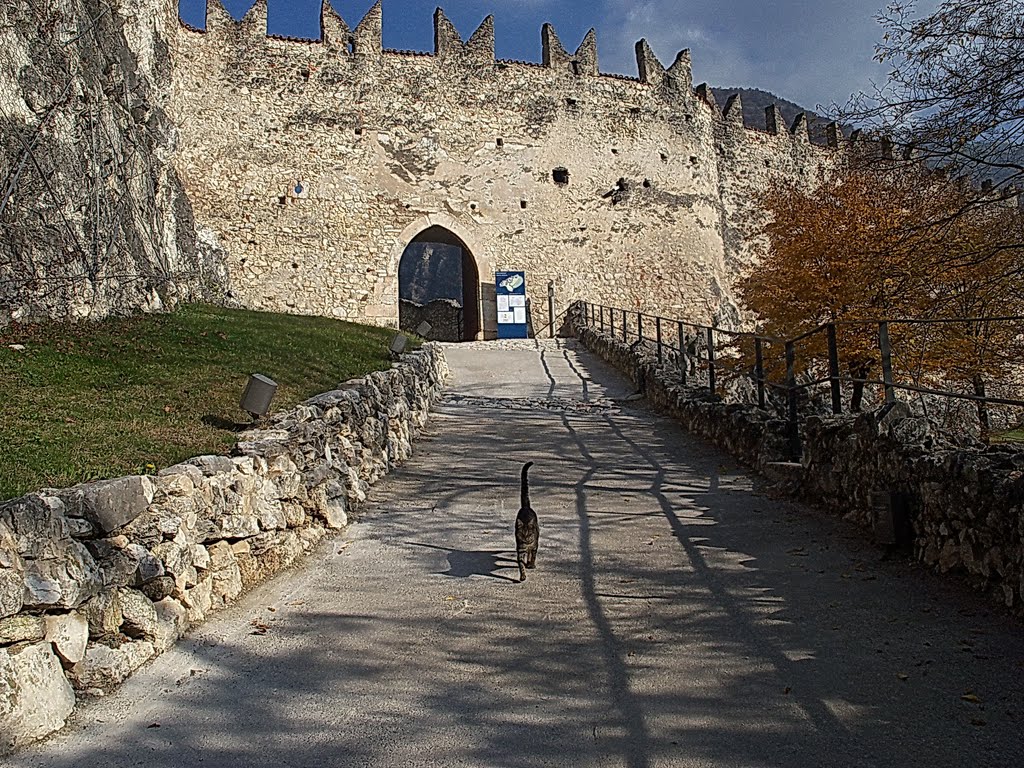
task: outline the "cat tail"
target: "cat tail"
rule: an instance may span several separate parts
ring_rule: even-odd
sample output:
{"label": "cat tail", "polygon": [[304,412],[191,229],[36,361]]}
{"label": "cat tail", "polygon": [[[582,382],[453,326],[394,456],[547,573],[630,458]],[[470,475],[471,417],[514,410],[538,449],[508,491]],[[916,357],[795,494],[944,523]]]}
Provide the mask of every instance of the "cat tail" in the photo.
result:
{"label": "cat tail", "polygon": [[521,507],[526,508],[530,507],[528,473],[529,468],[533,465],[533,461],[524,464],[521,474]]}

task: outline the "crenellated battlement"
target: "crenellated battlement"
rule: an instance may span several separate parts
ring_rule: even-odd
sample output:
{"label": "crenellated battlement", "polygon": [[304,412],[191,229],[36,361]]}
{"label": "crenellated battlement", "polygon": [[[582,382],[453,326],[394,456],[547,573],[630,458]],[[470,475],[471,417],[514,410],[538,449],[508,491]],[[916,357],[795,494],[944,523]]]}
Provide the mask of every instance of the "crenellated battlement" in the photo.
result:
{"label": "crenellated battlement", "polygon": [[[204,35],[213,44],[227,47],[242,44],[258,47],[262,41],[296,44],[298,50],[319,50],[322,63],[359,62],[364,68],[385,56],[435,60],[442,66],[466,69],[468,73],[479,73],[481,69],[504,70],[511,66],[534,70],[543,69],[563,78],[566,89],[575,81],[588,78],[634,84],[648,88],[664,102],[688,110],[695,109],[698,103],[708,107],[713,118],[727,130],[745,129],[761,134],[766,132],[743,125],[741,99],[733,95],[721,109],[706,83],[694,88],[690,49],[681,50],[668,68],[659,60],[645,39],[636,42],[637,76],[600,72],[597,32],[591,28],[573,53],[569,52],[550,23],[543,24],[541,30],[541,63],[496,59],[494,16],[487,16],[468,40],[464,39],[440,6],[434,13],[434,52],[424,52],[387,49],[383,47],[383,0],[377,0],[354,29],[335,11],[328,0],[322,0],[320,16],[320,39],[306,40],[267,34],[267,0],[257,0],[241,20],[235,21],[219,0],[207,0],[206,29],[200,30],[181,22],[183,33]],[[787,138],[797,143],[810,145],[806,117],[801,115],[787,129],[777,108],[771,107],[766,117],[767,134]],[[832,149],[841,147],[840,141],[827,144]]]}

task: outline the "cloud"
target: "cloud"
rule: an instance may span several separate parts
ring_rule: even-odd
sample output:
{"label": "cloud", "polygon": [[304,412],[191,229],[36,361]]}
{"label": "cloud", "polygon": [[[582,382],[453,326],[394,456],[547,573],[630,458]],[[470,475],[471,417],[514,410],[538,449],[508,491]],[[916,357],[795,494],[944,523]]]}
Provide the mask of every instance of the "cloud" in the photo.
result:
{"label": "cloud", "polygon": [[871,80],[882,78],[883,70],[871,60],[875,43],[882,33],[873,18],[884,0],[827,0],[766,3],[761,0],[604,0],[602,20],[601,69],[635,75],[634,42],[645,37],[661,60],[669,64],[680,49],[691,48],[695,82],[706,81],[715,86],[760,87],[813,109],[817,104],[844,103],[851,93],[868,88]]}

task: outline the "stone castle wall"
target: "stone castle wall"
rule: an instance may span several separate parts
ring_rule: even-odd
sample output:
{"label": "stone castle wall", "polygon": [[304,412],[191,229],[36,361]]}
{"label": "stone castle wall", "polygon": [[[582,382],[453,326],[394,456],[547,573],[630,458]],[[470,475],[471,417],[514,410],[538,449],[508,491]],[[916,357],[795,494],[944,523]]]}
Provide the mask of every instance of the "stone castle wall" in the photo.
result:
{"label": "stone castle wall", "polygon": [[[216,232],[228,252],[232,294],[245,305],[266,310],[318,314],[388,325],[398,324],[398,264],[407,243],[430,226],[442,226],[462,239],[477,262],[482,286],[480,308],[485,335],[493,335],[497,316],[491,277],[496,270],[525,269],[534,292],[554,280],[559,312],[577,297],[702,320],[739,321],[732,285],[735,274],[751,260],[743,240],[760,221],[755,197],[772,178],[802,178],[835,161],[835,151],[808,143],[805,123],[789,130],[777,120],[767,133],[743,128],[739,102],[720,110],[706,88],[693,89],[687,51],[667,71],[643,41],[637,47],[638,79],[599,74],[596,40],[590,34],[574,54],[567,53],[549,25],[542,30],[543,65],[495,60],[493,24],[489,17],[466,43],[440,11],[436,14],[434,55],[382,50],[382,9],[379,2],[353,31],[324,3],[321,41],[300,41],[266,37],[266,0],[259,0],[242,21],[236,23],[216,0],[210,0],[205,32],[181,26],[172,38],[173,86],[168,108],[181,133],[175,162],[200,223]],[[555,170],[568,170],[568,184],[557,183]]]}

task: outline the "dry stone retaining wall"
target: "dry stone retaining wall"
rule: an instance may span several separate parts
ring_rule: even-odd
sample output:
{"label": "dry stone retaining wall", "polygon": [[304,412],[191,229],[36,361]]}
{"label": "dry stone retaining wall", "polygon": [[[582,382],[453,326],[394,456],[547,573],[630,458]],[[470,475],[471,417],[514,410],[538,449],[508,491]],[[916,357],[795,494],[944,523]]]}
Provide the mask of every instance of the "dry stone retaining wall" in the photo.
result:
{"label": "dry stone retaining wall", "polygon": [[1024,615],[1024,454],[1017,445],[967,449],[944,444],[931,435],[928,421],[914,416],[901,402],[874,412],[832,417],[810,416],[801,425],[802,458],[799,463],[788,462],[787,422],[773,413],[747,404],[727,403],[701,389],[681,387],[675,364],[659,365],[648,346],[628,345],[588,326],[579,313],[573,313],[573,324],[581,341],[636,382],[651,403],[678,419],[690,431],[705,438],[762,472],[776,489],[843,515],[889,543],[894,533],[888,511],[894,494],[906,503],[909,517],[908,543],[915,558],[941,572],[955,572],[1020,615]]}
{"label": "dry stone retaining wall", "polygon": [[404,357],[388,371],[376,372],[313,398],[242,435],[234,456],[200,456],[151,476],[126,477],[32,494],[0,505],[0,754],[60,729],[75,704],[75,694],[100,694],[116,686],[148,660],[168,648],[191,626],[238,597],[245,588],[268,578],[314,547],[328,530],[342,528],[364,499],[369,486],[412,453],[412,441],[423,426],[447,376],[447,366],[441,347],[432,344]]}

